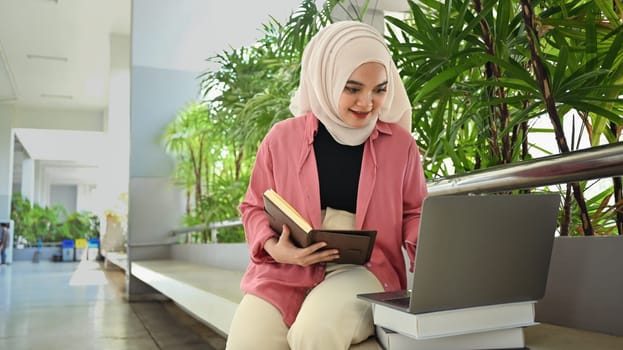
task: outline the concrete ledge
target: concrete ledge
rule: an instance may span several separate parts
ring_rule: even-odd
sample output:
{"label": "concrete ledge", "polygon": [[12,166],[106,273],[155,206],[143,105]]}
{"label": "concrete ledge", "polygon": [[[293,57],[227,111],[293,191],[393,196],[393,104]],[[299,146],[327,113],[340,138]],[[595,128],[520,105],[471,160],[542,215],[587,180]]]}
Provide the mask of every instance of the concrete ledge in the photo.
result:
{"label": "concrete ledge", "polygon": [[615,335],[623,337],[623,323],[622,319],[623,311],[623,279],[621,275],[623,268],[623,236],[617,236],[595,237],[557,237],[554,243],[545,297],[536,306],[536,319],[541,322]]}
{"label": "concrete ledge", "polygon": [[525,328],[524,333],[525,342],[527,347],[524,349],[537,350],[613,350],[618,350],[623,349],[623,337],[619,337],[596,332],[592,332],[571,328],[548,324],[542,324]]}
{"label": "concrete ledge", "polygon": [[194,263],[170,259],[164,260],[152,260],[132,262],[131,269],[133,275],[171,299],[194,317],[210,326],[223,335],[227,334],[235,311],[243,296],[239,286],[243,274],[243,270],[230,270]]}
{"label": "concrete ledge", "polygon": [[32,260],[35,253],[39,248],[40,252],[39,261],[52,261],[53,255],[57,254],[61,254],[61,247],[44,247],[40,248],[34,247],[28,247],[26,248],[13,248],[13,261],[32,261]]}
{"label": "concrete ledge", "polygon": [[236,270],[245,271],[250,260],[249,253],[249,249],[246,243],[215,243],[210,244],[181,244],[171,246],[171,259],[178,260],[232,270]]}
{"label": "concrete ledge", "polygon": [[126,253],[118,252],[106,252],[104,255],[105,261],[104,259],[105,268],[108,268],[110,263],[117,267],[125,271],[127,271],[128,263],[127,255]]}

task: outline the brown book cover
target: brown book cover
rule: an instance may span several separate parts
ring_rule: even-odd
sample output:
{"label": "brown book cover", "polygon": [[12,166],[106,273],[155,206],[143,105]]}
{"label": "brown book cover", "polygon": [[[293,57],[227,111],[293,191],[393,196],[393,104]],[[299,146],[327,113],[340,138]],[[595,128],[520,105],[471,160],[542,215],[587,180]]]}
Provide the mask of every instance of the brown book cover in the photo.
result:
{"label": "brown book cover", "polygon": [[306,247],[314,243],[321,241],[327,242],[326,249],[339,249],[340,258],[332,262],[339,263],[364,264],[370,259],[376,236],[376,230],[330,230],[314,229],[292,206],[273,190],[269,189],[264,194],[264,209],[268,216],[271,228],[277,233],[281,233],[283,223],[289,227],[293,242],[299,247]]}

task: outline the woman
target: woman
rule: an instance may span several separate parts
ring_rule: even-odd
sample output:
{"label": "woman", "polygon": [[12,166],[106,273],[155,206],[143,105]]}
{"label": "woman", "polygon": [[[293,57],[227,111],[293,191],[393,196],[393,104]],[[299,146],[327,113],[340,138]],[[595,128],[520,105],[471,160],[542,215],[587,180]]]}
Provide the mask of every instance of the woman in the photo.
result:
{"label": "woman", "polygon": [[[260,145],[247,192],[240,209],[252,259],[240,285],[245,295],[233,319],[228,339],[227,349],[349,349],[353,344],[378,346],[372,337],[374,329],[370,305],[355,296],[360,293],[406,289],[406,275],[402,247],[406,249],[413,265],[422,200],[428,194],[417,145],[410,133],[411,107],[395,65],[381,35],[371,26],[359,22],[343,21],[324,27],[310,42],[303,52],[300,84],[290,106],[294,116],[275,125]],[[320,242],[303,249],[291,244],[287,225],[281,233],[272,231],[263,209],[263,191],[273,188],[316,227],[339,229],[376,229],[377,237],[371,259],[365,266],[331,263],[339,254],[338,250],[322,249],[326,243]]]}

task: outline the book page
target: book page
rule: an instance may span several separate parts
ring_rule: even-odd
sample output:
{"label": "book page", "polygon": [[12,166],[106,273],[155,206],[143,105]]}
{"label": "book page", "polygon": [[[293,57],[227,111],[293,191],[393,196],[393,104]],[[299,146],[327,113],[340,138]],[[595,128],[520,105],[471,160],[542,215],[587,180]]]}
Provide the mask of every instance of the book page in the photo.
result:
{"label": "book page", "polygon": [[[301,216],[299,212],[295,209],[276,192],[271,189],[264,191],[264,195],[274,204],[281,209],[281,211],[289,217],[305,232],[311,232],[312,228],[311,224]],[[292,230],[292,228],[289,229]]]}

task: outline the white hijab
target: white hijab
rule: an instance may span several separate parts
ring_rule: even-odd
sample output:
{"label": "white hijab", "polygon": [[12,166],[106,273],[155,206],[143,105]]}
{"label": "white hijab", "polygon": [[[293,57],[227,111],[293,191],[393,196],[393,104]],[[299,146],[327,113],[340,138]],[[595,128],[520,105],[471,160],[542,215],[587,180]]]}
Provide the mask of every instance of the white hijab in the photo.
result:
{"label": "white hijab", "polygon": [[[372,26],[357,21],[341,21],[329,25],[318,32],[308,44],[304,50],[301,65],[300,83],[297,91],[291,100],[290,109],[295,116],[303,115],[311,111],[326,127],[329,132],[338,143],[346,145],[360,145],[367,139],[375,127],[377,119],[390,123],[397,123],[411,133],[411,105],[390,52],[379,32]],[[366,127],[355,128],[348,125],[340,118],[338,105],[340,96],[350,76],[361,64],[375,62],[385,65],[388,79],[386,99],[382,108]]]}

